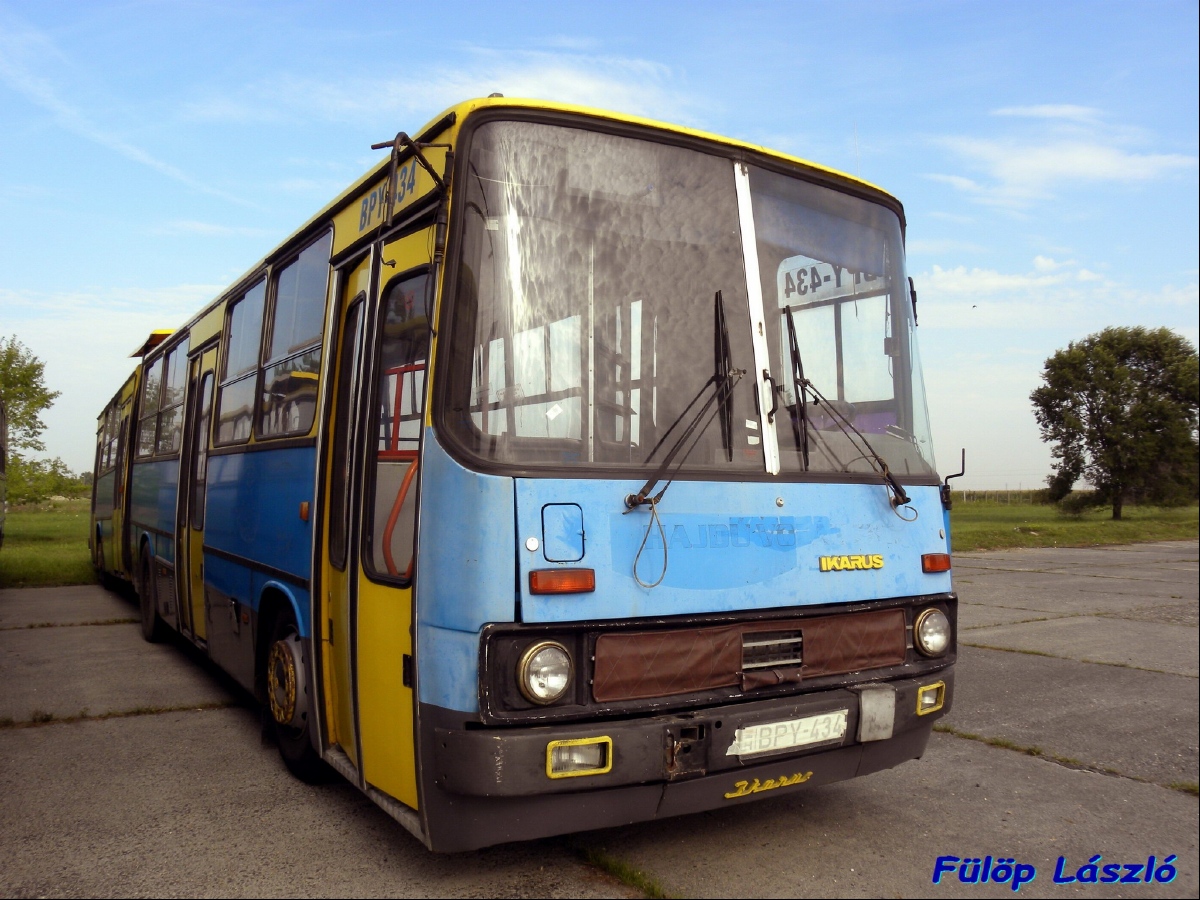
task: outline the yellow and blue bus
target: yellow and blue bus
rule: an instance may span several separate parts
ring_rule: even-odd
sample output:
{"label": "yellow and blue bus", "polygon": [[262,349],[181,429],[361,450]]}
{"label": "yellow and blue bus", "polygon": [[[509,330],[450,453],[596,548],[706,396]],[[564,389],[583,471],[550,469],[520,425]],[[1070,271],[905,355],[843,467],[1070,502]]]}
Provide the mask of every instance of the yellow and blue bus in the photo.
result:
{"label": "yellow and blue bus", "polygon": [[950,576],[948,493],[936,474],[916,338],[916,296],[905,270],[903,206],[869,183],[762,147],[620,114],[496,96],[457,104],[414,137],[398,133],[384,159],[176,332],[155,334],[138,352],[142,362],[99,417],[93,545],[98,572],[135,585],[147,640],[177,631],[264,701],[286,766],[306,780],[336,769],[433,850],[451,851],[712,809],[852,778],[917,758],[952,701],[957,607]]}

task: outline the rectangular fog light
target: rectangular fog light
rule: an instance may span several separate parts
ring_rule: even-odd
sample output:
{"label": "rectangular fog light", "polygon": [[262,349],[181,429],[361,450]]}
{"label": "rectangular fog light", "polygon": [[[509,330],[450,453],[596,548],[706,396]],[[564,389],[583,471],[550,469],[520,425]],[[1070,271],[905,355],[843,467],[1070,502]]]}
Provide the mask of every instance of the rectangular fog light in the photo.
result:
{"label": "rectangular fog light", "polygon": [[925,715],[942,709],[945,697],[945,683],[941,681],[919,688],[917,695],[917,707],[916,711],[918,715]]}
{"label": "rectangular fog light", "polygon": [[609,772],[612,766],[612,741],[610,737],[602,737],[557,741],[550,742],[547,746],[546,773],[549,778],[559,778],[603,774]]}

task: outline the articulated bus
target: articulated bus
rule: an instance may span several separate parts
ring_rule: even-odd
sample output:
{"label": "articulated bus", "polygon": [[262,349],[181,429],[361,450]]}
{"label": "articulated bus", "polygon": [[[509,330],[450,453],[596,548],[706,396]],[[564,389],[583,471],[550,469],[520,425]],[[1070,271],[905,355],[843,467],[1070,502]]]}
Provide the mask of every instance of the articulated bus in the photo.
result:
{"label": "articulated bus", "polygon": [[935,470],[916,336],[916,294],[905,271],[903,206],[891,195],[858,179],[762,147],[625,115],[495,96],[456,105],[413,137],[400,132],[378,164],[181,328],[150,336],[136,369],[99,416],[91,548],[101,577],[134,585],[147,640],[174,632],[198,647],[264,703],[286,766],[306,780],[336,769],[433,850],[453,851],[729,806],[872,773],[923,755],[934,722],[952,706],[957,606],[950,575],[948,493]]}

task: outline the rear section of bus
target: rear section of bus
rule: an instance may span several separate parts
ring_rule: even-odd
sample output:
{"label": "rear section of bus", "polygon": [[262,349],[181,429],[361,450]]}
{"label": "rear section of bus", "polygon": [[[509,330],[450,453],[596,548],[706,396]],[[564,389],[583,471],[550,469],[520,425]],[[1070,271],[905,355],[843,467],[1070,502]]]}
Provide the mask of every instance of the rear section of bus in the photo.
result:
{"label": "rear section of bus", "polygon": [[467,116],[459,135],[429,417],[421,439],[415,642],[420,805],[428,844],[454,850],[714,808],[868,774],[923,754],[932,726],[952,703],[956,618],[945,518],[926,415],[910,283],[904,270],[902,208],[883,191],[826,170],[702,135],[633,121],[495,102]]}

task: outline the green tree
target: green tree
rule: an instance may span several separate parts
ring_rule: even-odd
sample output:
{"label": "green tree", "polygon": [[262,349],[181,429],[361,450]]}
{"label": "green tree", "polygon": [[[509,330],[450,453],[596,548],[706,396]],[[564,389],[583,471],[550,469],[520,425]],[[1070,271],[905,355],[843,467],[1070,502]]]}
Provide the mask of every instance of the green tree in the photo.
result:
{"label": "green tree", "polygon": [[1029,395],[1045,442],[1053,442],[1054,473],[1047,478],[1051,500],[1062,500],[1081,476],[1094,488],[1096,505],[1111,505],[1113,519],[1120,519],[1126,502],[1173,505],[1196,501],[1200,464],[1197,435],[1200,389],[1197,350],[1187,340],[1167,328],[1113,327],[1070,344],[1046,360],[1041,385]]}
{"label": "green tree", "polygon": [[7,493],[9,502],[17,504],[42,502],[52,497],[74,498],[88,496],[91,484],[90,472],[86,477],[73,473],[59,457],[53,460],[26,460],[19,456],[15,456],[9,460]]}
{"label": "green tree", "polygon": [[39,415],[52,404],[61,392],[47,390],[44,381],[44,364],[14,336],[0,339],[0,396],[7,407],[10,446],[13,451],[24,450],[43,451],[45,447],[39,436],[45,427]]}

